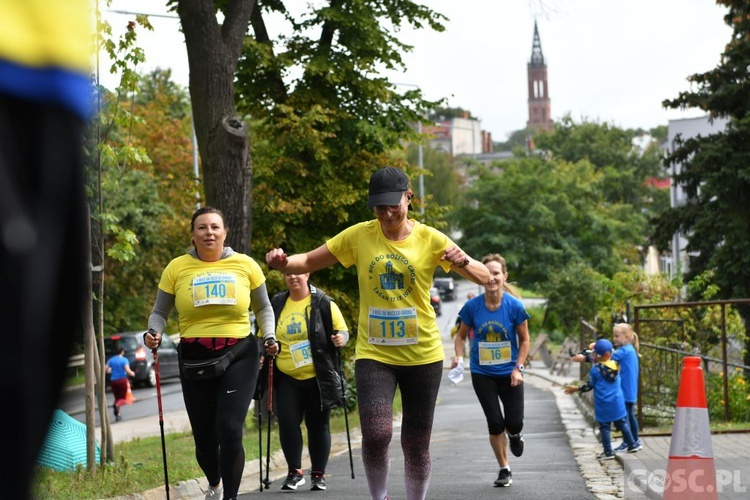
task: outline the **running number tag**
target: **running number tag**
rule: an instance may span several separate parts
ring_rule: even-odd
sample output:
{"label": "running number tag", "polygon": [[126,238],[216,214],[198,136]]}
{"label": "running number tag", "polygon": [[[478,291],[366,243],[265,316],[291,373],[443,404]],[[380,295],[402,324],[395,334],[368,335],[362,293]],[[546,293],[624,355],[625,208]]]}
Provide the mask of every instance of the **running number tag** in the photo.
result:
{"label": "running number tag", "polygon": [[236,290],[236,277],[231,274],[211,274],[193,278],[193,298],[194,306],[197,307],[211,304],[216,305],[234,305],[237,303]]}
{"label": "running number tag", "polygon": [[382,309],[370,307],[369,311],[368,334],[370,344],[395,346],[417,344],[418,340],[417,332],[418,328],[416,308],[392,309]]}
{"label": "running number tag", "polygon": [[294,344],[290,347],[290,352],[295,368],[300,368],[307,365],[311,365],[312,361],[311,348],[309,340],[305,340]]}
{"label": "running number tag", "polygon": [[496,365],[510,363],[511,361],[511,341],[502,341],[500,342],[478,342],[479,352],[479,359],[480,365]]}

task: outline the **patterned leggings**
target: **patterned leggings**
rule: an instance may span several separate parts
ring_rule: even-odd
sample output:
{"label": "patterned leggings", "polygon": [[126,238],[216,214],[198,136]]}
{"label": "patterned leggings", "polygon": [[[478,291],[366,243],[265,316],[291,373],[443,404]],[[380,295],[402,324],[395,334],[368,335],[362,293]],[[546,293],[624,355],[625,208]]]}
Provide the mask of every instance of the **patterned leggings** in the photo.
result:
{"label": "patterned leggings", "polygon": [[361,358],[355,362],[355,374],[358,394],[360,421],[362,432],[362,458],[372,500],[383,500],[386,496],[389,471],[389,447],[392,436],[393,401],[396,387],[400,388],[403,412],[401,443],[405,464],[405,484],[407,500],[423,500],[426,496],[431,474],[431,460],[429,448],[437,395],[443,370],[443,361],[417,366],[395,366]]}

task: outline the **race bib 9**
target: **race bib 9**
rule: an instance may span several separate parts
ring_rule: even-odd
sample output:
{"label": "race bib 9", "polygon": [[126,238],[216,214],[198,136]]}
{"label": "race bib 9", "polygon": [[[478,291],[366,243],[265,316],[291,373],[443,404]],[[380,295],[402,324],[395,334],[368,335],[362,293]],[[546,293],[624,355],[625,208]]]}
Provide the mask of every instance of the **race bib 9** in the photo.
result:
{"label": "race bib 9", "polygon": [[290,352],[295,368],[300,368],[307,365],[311,365],[312,361],[311,348],[309,340],[305,340],[294,344],[290,347]]}

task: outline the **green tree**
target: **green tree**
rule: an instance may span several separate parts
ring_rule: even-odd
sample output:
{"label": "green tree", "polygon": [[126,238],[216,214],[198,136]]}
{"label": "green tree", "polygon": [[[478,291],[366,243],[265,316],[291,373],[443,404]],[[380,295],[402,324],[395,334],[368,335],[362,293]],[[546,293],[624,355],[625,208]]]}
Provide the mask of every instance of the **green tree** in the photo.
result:
{"label": "green tree", "polygon": [[[301,10],[298,4],[264,1],[252,13],[251,24],[253,35],[247,38],[237,74],[238,109],[250,119],[253,157],[253,249],[262,255],[271,247],[283,245],[291,252],[306,251],[318,246],[348,225],[373,217],[365,202],[369,175],[378,167],[389,164],[404,168],[415,181],[417,171],[409,166],[403,153],[403,144],[419,140],[413,125],[425,116],[434,103],[424,100],[419,89],[405,89],[375,74],[379,68],[402,69],[402,53],[411,49],[396,37],[397,30],[404,26],[442,30],[441,16],[412,1],[387,2],[373,1],[344,2],[335,0],[325,4],[309,5],[299,16],[292,12]],[[313,279],[335,298],[348,318],[356,318],[356,283],[351,270],[336,267],[318,272]],[[265,27],[265,17],[279,13],[288,24],[283,35],[273,40]],[[268,284],[271,292],[283,288],[279,273],[271,273]],[[414,199],[416,210],[422,200]]]}
{"label": "green tree", "polygon": [[600,274],[611,276],[626,262],[639,262],[637,248],[639,237],[628,220],[629,206],[606,201],[602,193],[603,174],[596,171],[589,161],[573,163],[556,159],[548,160],[536,157],[524,157],[503,162],[500,173],[484,167],[478,167],[464,205],[457,210],[456,217],[463,234],[461,239],[462,247],[477,258],[489,252],[500,252],[507,258],[510,275],[524,288],[535,288],[547,281],[554,273],[567,272],[567,266],[574,262],[582,262]]}
{"label": "green tree", "polygon": [[142,329],[151,309],[162,270],[169,260],[185,251],[190,241],[187,222],[195,208],[197,186],[192,167],[191,121],[189,103],[186,92],[172,81],[170,71],[156,70],[146,75],[138,75],[139,91],[127,106],[136,118],[127,123],[128,143],[134,148],[148,152],[148,161],[135,160],[118,166],[108,163],[103,172],[105,206],[120,226],[126,228],[137,236],[138,242],[131,257],[125,260],[111,261],[104,269],[107,285],[104,296],[104,329],[106,333]]}
{"label": "green tree", "polygon": [[[92,302],[83,318],[87,401],[97,398],[102,430],[102,464],[113,458],[113,446],[106,407],[103,334],[105,329],[105,283],[110,267],[133,259],[137,242],[136,233],[122,224],[114,208],[127,181],[121,182],[132,173],[131,167],[135,162],[147,164],[150,160],[144,150],[132,144],[132,126],[137,120],[132,110],[134,92],[138,79],[135,68],[144,58],[143,52],[136,44],[136,26],[151,29],[146,16],[136,16],[135,21],[128,22],[128,29],[117,43],[112,37],[110,25],[101,22],[97,28],[97,48],[106,51],[113,62],[109,72],[121,75],[120,83],[114,93],[99,88],[99,113],[88,129],[84,148],[86,183],[90,217],[92,280]],[[87,472],[93,472],[95,468],[94,439],[93,427],[87,430]],[[93,406],[87,405],[87,421],[93,421]],[[131,96],[130,107],[123,103]],[[149,206],[146,210],[152,210],[157,206]]]}
{"label": "green tree", "polygon": [[[664,101],[664,105],[671,108],[699,108],[713,117],[728,117],[729,122],[724,132],[678,141],[676,149],[667,159],[668,165],[680,165],[680,173],[674,178],[684,189],[687,197],[685,204],[672,208],[653,221],[653,241],[661,249],[668,249],[670,237],[678,231],[690,236],[686,249],[691,255],[687,276],[688,280],[707,271],[714,272],[713,281],[719,287],[719,298],[750,298],[750,197],[746,196],[750,189],[750,140],[750,79],[747,72],[750,62],[750,3],[734,0],[718,0],[718,4],[726,6],[728,10],[724,20],[734,31],[715,69],[690,76],[691,90],[680,93],[677,98]],[[737,308],[745,321],[746,337],[750,326],[750,306]],[[746,345],[743,364],[750,365],[750,346]]]}
{"label": "green tree", "polygon": [[582,319],[592,321],[606,302],[610,282],[605,276],[598,272],[582,261],[575,261],[568,264],[563,271],[552,274],[542,286],[541,290],[547,298],[547,307],[546,314],[550,323],[560,326],[563,332],[577,332],[579,323]]}
{"label": "green tree", "polygon": [[251,204],[252,172],[249,148],[249,130],[242,117],[238,115],[234,89],[235,73],[252,13],[256,7],[255,0],[168,0],[168,4],[177,11],[185,38],[189,69],[189,85],[195,130],[201,161],[206,203],[224,211],[227,224],[231,229],[226,242],[237,251],[246,252],[251,238]]}
{"label": "green tree", "polygon": [[[427,145],[422,145],[425,196],[431,198],[426,202],[432,202],[442,207],[449,208],[457,205],[460,201],[462,193],[466,183],[465,177],[452,157],[443,151],[438,151]],[[418,146],[413,144],[408,147],[406,158],[411,165],[418,165]],[[414,192],[418,193],[418,179],[414,179]]]}
{"label": "green tree", "polygon": [[[401,52],[411,49],[396,38],[395,33],[404,25],[442,29],[438,16],[425,7],[410,1],[387,2],[371,1],[346,2],[338,0],[301,7],[298,2],[227,0],[169,0],[179,15],[186,42],[190,72],[190,90],[196,131],[202,163],[207,203],[224,209],[229,227],[233,227],[227,242],[239,251],[248,251],[252,237],[251,207],[269,207],[252,199],[253,176],[263,169],[253,172],[250,159],[249,129],[237,106],[259,126],[279,129],[253,137],[264,136],[277,143],[279,137],[304,139],[288,149],[297,155],[288,166],[306,166],[320,183],[318,196],[309,198],[325,200],[330,210],[321,210],[323,215],[340,222],[344,215],[340,209],[355,192],[320,187],[325,181],[360,182],[363,159],[371,166],[378,164],[369,156],[382,154],[382,148],[403,135],[407,121],[416,119],[414,107],[402,104],[386,80],[373,76],[381,68],[394,69],[402,65]],[[275,39],[270,36],[265,19],[270,14],[288,23],[288,30]],[[318,136],[304,138],[290,128],[298,125]],[[315,144],[330,148],[335,137],[337,149],[310,150],[309,146]],[[341,171],[337,176],[330,171],[331,164]],[[413,94],[409,101],[421,101],[419,95]],[[351,158],[364,150],[357,161]],[[253,36],[246,36],[250,26]]]}
{"label": "green tree", "polygon": [[[605,173],[604,194],[608,201],[631,204],[634,209],[634,216],[643,209],[647,209],[653,198],[660,193],[646,183],[647,179],[665,176],[661,162],[660,142],[642,152],[632,143],[640,131],[623,129],[607,123],[585,121],[576,124],[568,114],[558,123],[553,131],[539,134],[535,137],[536,147],[549,152],[558,158],[573,162],[585,159],[591,162],[597,170]],[[667,197],[667,192],[660,196]]]}

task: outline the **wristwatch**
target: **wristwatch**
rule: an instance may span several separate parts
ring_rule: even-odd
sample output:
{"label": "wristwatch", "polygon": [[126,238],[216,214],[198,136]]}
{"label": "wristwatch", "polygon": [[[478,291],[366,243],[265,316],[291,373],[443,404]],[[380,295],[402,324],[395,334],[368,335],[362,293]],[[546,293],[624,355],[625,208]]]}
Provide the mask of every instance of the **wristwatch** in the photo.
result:
{"label": "wristwatch", "polygon": [[523,364],[516,364],[515,367],[522,373],[523,373],[525,368]]}
{"label": "wristwatch", "polygon": [[470,262],[468,257],[464,257],[466,258],[459,264],[455,266],[458,268],[462,268],[468,265]]}

